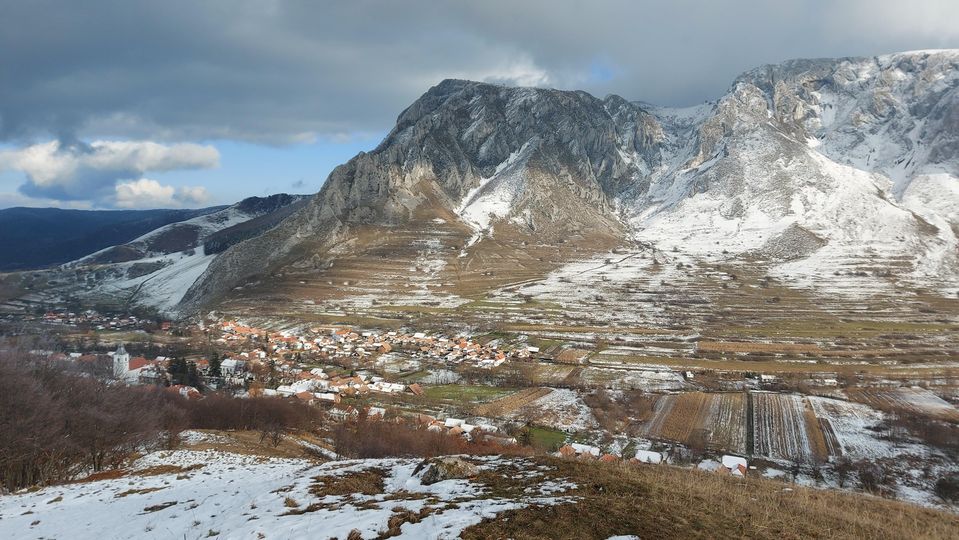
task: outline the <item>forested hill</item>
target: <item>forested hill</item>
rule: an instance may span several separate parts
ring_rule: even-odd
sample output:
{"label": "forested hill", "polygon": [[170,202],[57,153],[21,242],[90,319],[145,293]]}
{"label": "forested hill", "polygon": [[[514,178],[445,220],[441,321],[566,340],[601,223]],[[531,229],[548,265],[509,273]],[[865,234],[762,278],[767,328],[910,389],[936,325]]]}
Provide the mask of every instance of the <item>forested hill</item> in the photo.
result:
{"label": "forested hill", "polygon": [[53,208],[30,208],[20,207],[0,209],[0,271],[12,271],[46,267],[71,261],[107,247],[128,242],[148,232],[168,224],[215,212],[223,208],[218,206],[200,209],[178,210],[167,209],[151,210],[69,210]]}

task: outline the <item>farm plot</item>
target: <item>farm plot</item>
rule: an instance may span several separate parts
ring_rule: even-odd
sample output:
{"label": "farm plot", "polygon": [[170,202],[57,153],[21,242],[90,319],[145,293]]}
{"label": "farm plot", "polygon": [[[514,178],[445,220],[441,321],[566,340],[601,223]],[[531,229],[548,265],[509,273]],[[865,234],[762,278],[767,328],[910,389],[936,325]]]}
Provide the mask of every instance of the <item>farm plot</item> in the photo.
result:
{"label": "farm plot", "polygon": [[[704,446],[706,442],[704,428],[704,421],[708,415],[712,396],[702,392],[689,392],[676,395],[664,396],[658,402],[654,416],[647,428],[647,436],[653,438],[676,441],[689,446]],[[668,403],[659,403],[669,398]]]}
{"label": "farm plot", "polygon": [[748,342],[714,341],[700,341],[697,346],[697,351],[703,353],[715,352],[718,353],[759,353],[784,354],[821,353],[822,349],[819,345],[806,343],[772,343],[752,341]]}
{"label": "farm plot", "polygon": [[707,418],[704,424],[706,429],[707,445],[710,449],[725,450],[742,454],[747,452],[747,435],[746,431],[747,421],[746,395],[742,393],[723,393],[721,394],[711,394]]}
{"label": "farm plot", "polygon": [[851,389],[846,392],[850,400],[868,405],[876,409],[889,412],[902,411],[918,414],[955,422],[959,421],[959,410],[927,389],[916,387],[911,388],[879,389]]}
{"label": "farm plot", "polygon": [[654,438],[658,437],[658,434],[662,432],[664,425],[678,396],[671,394],[661,396],[657,399],[652,416],[647,424],[645,433],[647,437]]}
{"label": "farm plot", "polygon": [[813,454],[809,442],[802,397],[797,395],[756,392],[751,395],[753,403],[753,420],[754,454],[777,460],[808,462],[812,461]]}
{"label": "farm plot", "polygon": [[477,406],[474,410],[474,414],[479,416],[494,417],[508,414],[528,404],[549,394],[552,390],[548,388],[528,388],[523,390],[490,402]]}
{"label": "farm plot", "polygon": [[546,389],[551,391],[534,400],[527,400],[526,404],[514,410],[510,415],[515,418],[520,418],[539,426],[544,426],[568,432],[574,432],[592,430],[597,427],[597,422],[591,410],[576,391],[565,389]]}
{"label": "farm plot", "polygon": [[831,434],[831,428],[825,428],[824,424],[828,424],[817,417],[814,409],[809,399],[804,397],[803,402],[804,409],[803,409],[808,439],[811,451],[815,459],[820,462],[825,462],[831,454],[839,455],[835,450],[835,443],[831,447],[828,441],[829,434]]}
{"label": "farm plot", "polygon": [[591,366],[583,369],[580,375],[582,381],[588,384],[604,386],[608,388],[620,390],[633,389],[638,389],[648,392],[661,392],[681,390],[688,386],[679,372],[663,368],[655,369],[622,369],[604,368]]}
{"label": "farm plot", "polygon": [[891,457],[907,453],[923,455],[922,448],[916,445],[896,444],[881,438],[873,428],[883,420],[883,413],[863,404],[809,395],[808,399],[816,415],[824,426],[828,425],[824,432],[831,453],[846,455],[853,459]]}

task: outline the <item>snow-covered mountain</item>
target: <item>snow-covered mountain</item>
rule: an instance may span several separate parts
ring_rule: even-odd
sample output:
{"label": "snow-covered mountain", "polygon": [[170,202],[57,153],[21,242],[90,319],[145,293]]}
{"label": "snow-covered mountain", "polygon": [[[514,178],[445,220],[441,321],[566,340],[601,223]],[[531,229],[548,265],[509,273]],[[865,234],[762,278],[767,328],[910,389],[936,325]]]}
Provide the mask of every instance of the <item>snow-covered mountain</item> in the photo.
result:
{"label": "snow-covered mountain", "polygon": [[267,197],[251,197],[218,211],[160,227],[127,243],[106,248],[64,265],[67,274],[81,275],[82,290],[69,285],[65,289],[71,293],[96,301],[121,301],[125,304],[149,306],[170,313],[182,299],[184,294],[221,251],[234,244],[267,230],[304,204],[305,196],[278,194]]}
{"label": "snow-covered mountain", "polygon": [[955,50],[907,53],[860,59],[802,60],[758,68],[739,77],[730,91],[700,120],[693,146],[679,153],[682,166],[653,175],[650,189],[640,197],[623,203],[637,238],[656,242],[670,236],[679,237],[686,249],[703,256],[715,252],[717,244],[732,253],[758,253],[769,259],[794,262],[778,266],[778,272],[825,280],[838,266],[855,259],[870,267],[882,267],[894,260],[905,278],[944,280],[954,277],[957,266],[957,188],[959,184],[959,54]]}
{"label": "snow-covered mountain", "polygon": [[[273,284],[261,276],[285,270],[323,275],[339,259],[385,245],[386,232],[402,229],[411,235],[433,235],[443,266],[488,248],[524,250],[526,245],[547,245],[568,261],[634,241],[708,260],[740,260],[815,287],[847,272],[874,274],[876,283],[908,283],[952,292],[959,263],[959,50],[910,52],[869,58],[796,60],[754,69],[740,76],[720,100],[685,109],[661,108],[611,95],[602,100],[583,92],[508,87],[458,80],[442,81],[401,113],[393,130],[373,152],[360,154],[334,171],[322,190],[303,208],[265,234],[233,246],[210,264],[191,288],[181,308],[190,311],[220,298],[238,283],[269,289]],[[470,270],[458,267],[458,279]]]}

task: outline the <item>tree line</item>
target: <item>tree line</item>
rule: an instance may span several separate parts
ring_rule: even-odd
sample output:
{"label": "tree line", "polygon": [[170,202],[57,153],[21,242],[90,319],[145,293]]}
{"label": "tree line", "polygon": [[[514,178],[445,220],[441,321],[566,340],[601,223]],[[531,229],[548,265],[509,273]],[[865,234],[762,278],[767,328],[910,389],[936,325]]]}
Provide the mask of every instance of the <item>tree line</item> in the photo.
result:
{"label": "tree line", "polygon": [[136,449],[168,447],[174,444],[178,433],[192,428],[256,430],[275,439],[286,429],[312,429],[322,421],[322,411],[296,401],[273,398],[240,399],[212,394],[201,400],[190,400],[160,387],[110,384],[80,371],[69,371],[21,352],[0,352],[0,487],[9,490],[68,481],[86,474],[120,466]]}

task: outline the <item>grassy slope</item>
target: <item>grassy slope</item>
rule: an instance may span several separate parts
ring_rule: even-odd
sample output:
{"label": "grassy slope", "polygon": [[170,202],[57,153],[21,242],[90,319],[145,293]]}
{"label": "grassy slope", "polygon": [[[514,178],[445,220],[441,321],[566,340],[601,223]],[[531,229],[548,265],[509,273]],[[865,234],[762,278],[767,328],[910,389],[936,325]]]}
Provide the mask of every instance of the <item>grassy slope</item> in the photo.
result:
{"label": "grassy slope", "polygon": [[[556,474],[573,480],[579,486],[571,493],[581,499],[577,503],[548,507],[536,507],[507,512],[466,530],[462,536],[467,539],[508,538],[554,538],[603,539],[620,534],[634,534],[646,538],[959,538],[959,516],[863,495],[803,488],[771,480],[734,478],[717,474],[658,466],[637,466],[543,458],[559,468]],[[508,492],[509,478],[491,485],[493,492]]]}

